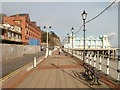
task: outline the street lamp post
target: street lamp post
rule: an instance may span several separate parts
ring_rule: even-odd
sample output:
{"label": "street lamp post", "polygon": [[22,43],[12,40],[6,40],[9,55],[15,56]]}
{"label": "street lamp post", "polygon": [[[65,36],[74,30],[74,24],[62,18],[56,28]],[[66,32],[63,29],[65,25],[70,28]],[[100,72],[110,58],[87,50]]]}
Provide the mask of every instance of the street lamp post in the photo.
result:
{"label": "street lamp post", "polygon": [[83,66],[85,63],[85,30],[86,32],[85,27],[85,22],[87,15],[87,13],[85,11],[85,9],[81,15],[82,15],[83,22],[83,26],[84,38],[84,46],[83,59]]}
{"label": "street lamp post", "polygon": [[[48,46],[49,48],[48,42],[49,44],[48,39],[49,35],[48,34],[48,28],[47,30],[47,44],[46,53],[45,58],[46,56],[46,59],[49,54],[49,49]],[[49,26],[49,30],[50,29],[53,27]],[[46,26],[44,26],[44,29],[46,29]]]}
{"label": "street lamp post", "polygon": [[67,47],[69,50],[68,46],[69,40],[69,34],[67,34]]}
{"label": "street lamp post", "polygon": [[74,28],[72,26],[71,30],[72,34],[72,58],[73,56],[73,34]]}
{"label": "street lamp post", "polygon": [[69,49],[68,46],[68,38],[69,34],[67,34],[66,43],[66,55],[67,57],[68,49]]}
{"label": "street lamp post", "polygon": [[54,38],[54,49],[55,47],[55,36]]}

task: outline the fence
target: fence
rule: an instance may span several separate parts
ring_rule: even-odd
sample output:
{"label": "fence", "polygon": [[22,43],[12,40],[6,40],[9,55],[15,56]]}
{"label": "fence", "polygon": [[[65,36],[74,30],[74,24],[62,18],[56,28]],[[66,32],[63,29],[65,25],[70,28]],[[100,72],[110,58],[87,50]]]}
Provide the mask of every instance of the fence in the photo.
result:
{"label": "fence", "polygon": [[[88,53],[86,53],[85,56],[85,63],[87,63],[92,66],[96,68],[100,71],[104,72],[105,74],[110,76],[118,81],[120,81],[120,60],[119,59],[117,60],[113,60],[109,58],[111,57],[103,58],[105,57],[101,55],[101,56],[96,54]],[[82,61],[83,61],[83,51],[77,50],[73,50],[73,56],[77,57],[78,58]],[[72,49],[70,49],[64,48],[64,51],[70,54],[72,54]]]}

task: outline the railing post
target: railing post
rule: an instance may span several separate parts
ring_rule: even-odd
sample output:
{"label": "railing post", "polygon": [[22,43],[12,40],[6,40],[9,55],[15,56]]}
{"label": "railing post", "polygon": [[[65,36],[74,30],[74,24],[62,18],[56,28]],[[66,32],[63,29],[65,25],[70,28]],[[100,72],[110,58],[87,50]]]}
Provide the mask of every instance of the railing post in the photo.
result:
{"label": "railing post", "polygon": [[90,66],[91,64],[92,54],[91,56],[90,54]]}
{"label": "railing post", "polygon": [[88,57],[89,57],[87,52],[87,56],[86,63],[88,63]]}
{"label": "railing post", "polygon": [[76,50],[74,56],[76,56],[77,52]]}
{"label": "railing post", "polygon": [[109,56],[107,59],[107,63],[106,68],[107,66],[107,70],[106,74],[109,75]]}
{"label": "railing post", "polygon": [[75,56],[76,51],[74,49],[73,52],[73,56]]}
{"label": "railing post", "polygon": [[94,55],[94,63],[93,67],[96,67],[96,55]]}
{"label": "railing post", "polygon": [[76,49],[74,52],[74,56],[76,56],[76,51],[77,53]]}
{"label": "railing post", "polygon": [[117,80],[120,81],[120,59],[118,57],[118,62],[117,73]]}
{"label": "railing post", "polygon": [[78,51],[78,57],[80,60],[80,51]]}
{"label": "railing post", "polygon": [[80,52],[80,58],[82,61],[82,52]]}
{"label": "railing post", "polygon": [[77,51],[77,58],[79,58],[79,51]]}
{"label": "railing post", "polygon": [[81,58],[83,62],[83,55],[84,53],[82,51],[82,58]]}
{"label": "railing post", "polygon": [[99,69],[101,72],[101,65],[102,59],[100,55],[99,62]]}

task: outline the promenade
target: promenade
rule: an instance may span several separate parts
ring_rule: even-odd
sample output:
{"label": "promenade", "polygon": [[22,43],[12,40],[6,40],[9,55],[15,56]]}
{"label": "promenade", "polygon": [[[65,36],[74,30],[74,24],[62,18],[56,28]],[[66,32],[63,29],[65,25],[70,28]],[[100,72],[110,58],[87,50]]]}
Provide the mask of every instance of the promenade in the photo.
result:
{"label": "promenade", "polygon": [[9,80],[9,83],[4,84],[3,87],[4,88],[87,88],[91,89],[96,88],[110,88],[106,84],[100,81],[101,85],[90,85],[89,82],[85,81],[85,80],[81,74],[78,75],[80,75],[79,77],[73,72],[79,72],[77,73],[84,72],[84,70],[83,66],[82,66],[72,58],[69,56],[64,56],[66,55],[62,52],[59,56],[58,53],[58,51],[54,51],[51,56],[50,56],[46,59],[45,59],[40,63],[38,64],[36,68],[34,68],[27,72],[19,75],[19,76],[12,78],[14,79]]}

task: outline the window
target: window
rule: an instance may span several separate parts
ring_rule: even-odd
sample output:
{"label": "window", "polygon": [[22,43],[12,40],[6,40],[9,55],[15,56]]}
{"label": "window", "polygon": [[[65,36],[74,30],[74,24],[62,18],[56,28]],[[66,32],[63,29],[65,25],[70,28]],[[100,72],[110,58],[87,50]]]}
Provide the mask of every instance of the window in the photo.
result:
{"label": "window", "polygon": [[28,30],[27,29],[26,34],[28,34]]}
{"label": "window", "polygon": [[16,25],[20,25],[22,23],[19,21],[14,21],[15,26]]}
{"label": "window", "polygon": [[7,19],[6,21],[5,19],[5,23],[8,23]]}

